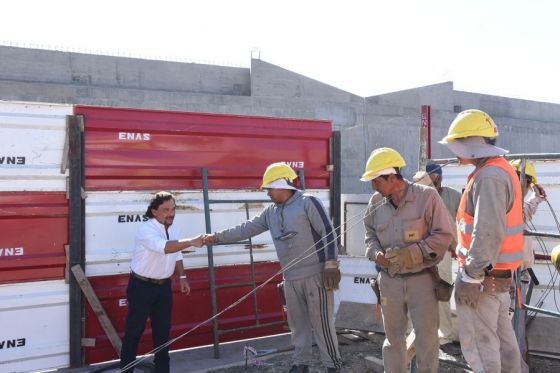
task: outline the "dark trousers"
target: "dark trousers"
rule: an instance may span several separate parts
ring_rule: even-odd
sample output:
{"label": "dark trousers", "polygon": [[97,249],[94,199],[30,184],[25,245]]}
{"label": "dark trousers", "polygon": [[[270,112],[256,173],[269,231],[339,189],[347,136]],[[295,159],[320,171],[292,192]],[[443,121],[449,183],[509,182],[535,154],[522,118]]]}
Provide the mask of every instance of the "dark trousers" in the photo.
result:
{"label": "dark trousers", "polygon": [[[143,281],[135,277],[130,276],[127,292],[128,308],[128,313],[126,324],[125,334],[122,345],[121,354],[121,361],[120,365],[121,369],[136,359],[138,345],[146,325],[147,318],[150,317],[151,323],[153,344],[154,348],[168,342],[171,324],[172,296],[171,281],[167,280],[164,284],[160,285]],[[160,373],[169,373],[169,349],[166,347],[155,354],[154,362],[155,364],[155,372]],[[121,371],[129,373],[133,372],[133,368]]]}

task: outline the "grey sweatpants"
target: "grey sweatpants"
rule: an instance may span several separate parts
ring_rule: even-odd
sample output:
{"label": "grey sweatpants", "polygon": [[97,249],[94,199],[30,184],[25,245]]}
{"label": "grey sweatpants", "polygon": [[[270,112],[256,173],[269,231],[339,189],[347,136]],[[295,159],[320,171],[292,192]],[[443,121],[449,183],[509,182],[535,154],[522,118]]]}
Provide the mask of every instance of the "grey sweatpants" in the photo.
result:
{"label": "grey sweatpants", "polygon": [[312,338],[313,332],[320,352],[321,360],[326,367],[340,368],[341,362],[334,323],[333,308],[334,302],[333,291],[325,289],[322,282],[322,272],[306,278],[297,280],[286,280],[284,285],[289,326],[292,334],[291,338],[294,349],[293,359],[295,365],[310,365],[312,358]]}
{"label": "grey sweatpants", "polygon": [[437,373],[439,348],[438,337],[438,302],[435,297],[434,282],[431,275],[427,273],[404,277],[390,277],[386,272],[380,271],[380,280],[381,306],[386,337],[382,350],[385,373],[401,373],[407,371],[406,352],[406,335],[409,313],[416,336],[415,341],[418,373]]}
{"label": "grey sweatpants", "polygon": [[509,292],[499,293],[483,292],[479,300],[476,309],[465,305],[457,304],[457,310],[460,342],[462,351],[465,358],[475,373],[497,373],[502,372],[517,373],[521,371],[521,360],[519,348],[508,313],[510,304],[510,296]]}

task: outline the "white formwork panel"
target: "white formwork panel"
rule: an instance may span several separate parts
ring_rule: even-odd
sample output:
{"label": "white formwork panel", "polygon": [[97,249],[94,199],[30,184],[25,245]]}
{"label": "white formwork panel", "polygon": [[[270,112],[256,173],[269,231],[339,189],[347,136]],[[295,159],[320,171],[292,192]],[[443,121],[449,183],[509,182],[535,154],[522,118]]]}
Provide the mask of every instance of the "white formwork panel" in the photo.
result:
{"label": "white formwork panel", "polygon": [[[120,192],[88,192],[86,200],[86,276],[110,275],[129,272],[131,256],[137,231],[143,220],[151,196],[150,192],[139,192],[124,191]],[[179,191],[174,193],[177,199],[177,209],[174,224],[184,237],[192,237],[206,232],[203,197],[201,191]],[[243,203],[215,203],[210,205],[211,211],[211,224],[213,232],[234,226],[246,220],[246,211]],[[237,264],[247,264],[250,260],[248,245],[219,245],[213,247],[215,266]],[[269,231],[252,238],[254,261],[277,261],[277,256]],[[261,191],[211,191],[209,198],[213,200],[268,200],[266,193]],[[185,267],[190,268],[208,266],[207,247],[189,249],[195,252],[183,254]],[[261,212],[268,203],[256,202],[249,204],[249,217],[251,218]],[[329,205],[329,191],[305,191],[321,199],[328,212]]]}
{"label": "white formwork panel", "polygon": [[63,152],[66,136],[66,116],[72,114],[72,106],[62,105],[0,101],[0,191],[66,191],[66,173],[61,173],[61,165],[63,161]]}
{"label": "white formwork panel", "polygon": [[346,302],[366,304],[376,304],[378,301],[371,287],[371,280],[377,276],[377,271],[373,262],[363,256],[357,257],[342,255],[339,258],[339,267],[341,274],[341,280],[339,286],[339,290],[334,291],[334,298],[335,302],[334,309],[334,314],[336,315],[341,302]]}
{"label": "white formwork panel", "polygon": [[69,286],[62,280],[57,280],[0,285],[0,372],[33,372],[42,370],[68,367],[69,360]]}
{"label": "white formwork panel", "polygon": [[342,194],[341,199],[342,206],[341,213],[342,214],[341,221],[343,222],[341,228],[341,241],[346,250],[346,254],[350,256],[363,257],[365,254],[365,227],[363,223],[363,219],[366,213],[369,200],[373,193],[368,194]]}

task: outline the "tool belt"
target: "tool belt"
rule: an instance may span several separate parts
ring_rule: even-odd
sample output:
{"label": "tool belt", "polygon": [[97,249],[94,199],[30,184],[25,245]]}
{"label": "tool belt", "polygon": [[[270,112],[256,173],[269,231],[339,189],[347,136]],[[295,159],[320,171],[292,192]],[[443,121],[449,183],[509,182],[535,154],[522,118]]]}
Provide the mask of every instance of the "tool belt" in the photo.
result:
{"label": "tool belt", "polygon": [[[430,270],[429,268],[425,268],[417,272],[413,272],[397,273],[392,277],[396,278],[405,278],[418,275],[423,274],[430,272]],[[387,273],[389,272],[384,268],[383,267],[379,267],[382,272],[383,270],[386,274]]]}
{"label": "tool belt", "polygon": [[440,278],[437,266],[433,266],[428,269],[435,283],[434,287],[436,299],[441,302],[448,302],[451,297],[454,285]]}
{"label": "tool belt", "polygon": [[374,278],[373,278],[370,284],[371,287],[374,293],[377,298],[377,303],[378,305],[381,301],[381,297],[379,283],[379,274]]}
{"label": "tool belt", "polygon": [[500,293],[509,292],[512,285],[512,274],[511,270],[491,270],[484,278],[482,284],[484,292],[495,293]]}
{"label": "tool belt", "polygon": [[169,280],[169,278],[163,279],[154,279],[142,276],[132,271],[131,272],[131,276],[132,276],[138,279],[146,282],[155,284],[159,285],[163,285],[165,283]]}
{"label": "tool belt", "polygon": [[486,276],[490,276],[498,278],[512,278],[513,273],[512,272],[511,270],[497,270],[495,269],[485,272]]}

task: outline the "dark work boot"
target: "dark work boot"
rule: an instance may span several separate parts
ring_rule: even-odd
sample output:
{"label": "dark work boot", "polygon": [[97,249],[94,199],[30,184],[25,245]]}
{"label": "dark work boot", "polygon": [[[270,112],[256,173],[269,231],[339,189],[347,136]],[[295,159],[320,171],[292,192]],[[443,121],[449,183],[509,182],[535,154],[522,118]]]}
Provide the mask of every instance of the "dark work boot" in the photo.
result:
{"label": "dark work boot", "polygon": [[309,367],[306,365],[293,365],[289,371],[288,373],[309,373]]}

